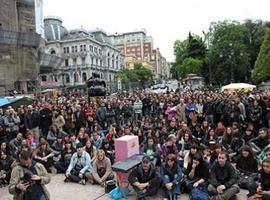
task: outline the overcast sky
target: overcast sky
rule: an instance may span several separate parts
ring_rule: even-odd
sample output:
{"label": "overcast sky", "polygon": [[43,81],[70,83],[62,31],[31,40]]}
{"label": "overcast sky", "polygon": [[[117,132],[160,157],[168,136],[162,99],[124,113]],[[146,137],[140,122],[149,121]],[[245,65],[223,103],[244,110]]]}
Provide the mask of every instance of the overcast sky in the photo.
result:
{"label": "overcast sky", "polygon": [[176,39],[184,40],[190,31],[197,34],[202,35],[202,30],[207,31],[209,26],[210,22],[228,19],[242,21],[247,18],[254,19],[270,20],[270,0],[44,0],[44,16],[52,15],[61,17],[63,20],[63,25],[68,29],[73,29],[82,27],[88,30],[92,30],[98,27],[104,30],[108,33],[120,33],[132,31],[136,29],[144,28],[147,30],[147,34],[152,36],[154,40],[154,48],[159,47],[162,54],[169,61],[174,61],[173,48],[173,44]]}

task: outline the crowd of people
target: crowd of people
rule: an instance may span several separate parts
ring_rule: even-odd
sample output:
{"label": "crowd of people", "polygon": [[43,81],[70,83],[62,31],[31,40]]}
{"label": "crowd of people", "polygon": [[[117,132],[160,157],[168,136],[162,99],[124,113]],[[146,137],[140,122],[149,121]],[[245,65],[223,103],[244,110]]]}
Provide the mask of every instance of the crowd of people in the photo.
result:
{"label": "crowd of people", "polygon": [[175,200],[182,193],[188,193],[193,200],[213,199],[224,200],[234,199],[240,188],[248,190],[247,198],[270,200],[270,92],[254,91],[246,93],[242,91],[229,93],[206,90],[202,91],[170,92],[163,94],[149,94],[142,91],[122,92],[103,98],[90,98],[89,102],[87,96],[76,94],[70,94],[60,95],[56,98],[45,97],[41,96],[31,105],[22,105],[15,109],[10,106],[5,109],[0,109],[0,182],[1,186],[9,185],[9,191],[17,200],[30,199],[49,199],[49,194],[44,185],[50,182],[50,173],[65,173],[65,182],[73,182],[85,185],[87,182],[104,186],[108,180],[115,179],[112,167],[115,158],[114,143],[115,139],[125,135],[137,135],[139,139],[140,153],[144,155],[140,166],[133,169],[129,176],[128,181],[135,191],[139,200],[154,195],[162,188],[165,199]]}

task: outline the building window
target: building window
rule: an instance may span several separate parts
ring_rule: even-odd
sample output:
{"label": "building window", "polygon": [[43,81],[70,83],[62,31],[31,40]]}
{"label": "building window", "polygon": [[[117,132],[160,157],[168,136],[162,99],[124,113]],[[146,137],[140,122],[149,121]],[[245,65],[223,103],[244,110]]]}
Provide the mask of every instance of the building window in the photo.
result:
{"label": "building window", "polygon": [[94,59],[95,58],[91,57],[91,62],[92,66],[94,63]]}
{"label": "building window", "polygon": [[109,80],[111,83],[112,78],[110,73],[109,76]]}
{"label": "building window", "polygon": [[41,76],[41,81],[42,81],[46,82],[47,80],[47,76],[43,75],[45,76]]}
{"label": "building window", "polygon": [[54,81],[57,82],[58,81],[57,76],[54,76]]}
{"label": "building window", "polygon": [[100,60],[100,67],[102,67],[102,60]]}
{"label": "building window", "polygon": [[74,46],[70,47],[72,48],[72,53],[74,53]]}
{"label": "building window", "polygon": [[67,59],[65,59],[65,66],[68,67],[69,65],[69,60]]}
{"label": "building window", "polygon": [[93,52],[93,47],[94,46],[90,45],[90,51]]}
{"label": "building window", "polygon": [[83,45],[83,51],[87,52],[86,51],[86,45]]}
{"label": "building window", "polygon": [[76,71],[74,74],[74,82],[78,82],[78,73]]}
{"label": "building window", "polygon": [[97,53],[97,47],[94,47],[94,52]]}
{"label": "building window", "polygon": [[96,61],[96,65],[100,64],[99,63],[97,58]]}
{"label": "building window", "polygon": [[83,45],[80,45],[80,50],[82,53],[83,49]]}
{"label": "building window", "polygon": [[73,65],[76,65],[77,63],[77,58],[73,58]]}
{"label": "building window", "polygon": [[82,62],[83,67],[85,64],[85,57],[83,57],[81,58]]}
{"label": "building window", "polygon": [[87,74],[85,72],[82,74],[83,82],[85,82],[87,81]]}
{"label": "building window", "polygon": [[75,46],[75,52],[78,52],[77,46]]}
{"label": "building window", "polygon": [[101,56],[102,52],[101,49],[99,49],[99,53]]}
{"label": "building window", "polygon": [[66,47],[66,52],[68,55],[69,51],[69,47]]}
{"label": "building window", "polygon": [[70,83],[70,78],[68,74],[66,74],[66,83]]}
{"label": "building window", "polygon": [[53,49],[52,48],[50,54],[52,55],[56,54],[56,51]]}
{"label": "building window", "polygon": [[66,48],[64,46],[63,51],[65,55],[66,53]]}

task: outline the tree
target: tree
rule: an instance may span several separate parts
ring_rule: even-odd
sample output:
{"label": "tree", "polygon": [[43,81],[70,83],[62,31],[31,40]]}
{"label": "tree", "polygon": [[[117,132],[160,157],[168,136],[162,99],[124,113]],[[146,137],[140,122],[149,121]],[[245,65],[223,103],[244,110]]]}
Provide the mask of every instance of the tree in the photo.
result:
{"label": "tree", "polygon": [[183,63],[182,64],[181,66],[180,64],[180,74],[181,78],[187,77],[186,76],[186,75],[191,73],[201,75],[201,70],[203,66],[203,62],[204,63],[202,60],[189,57],[189,58],[184,59]]}
{"label": "tree", "polygon": [[211,23],[210,27],[211,31],[210,40],[211,40],[211,44],[209,52],[209,59],[211,60],[212,72],[212,77],[214,84],[224,84],[233,81],[237,82],[242,81],[246,81],[248,76],[248,69],[250,57],[247,44],[248,39],[248,32],[247,28],[243,25],[236,21],[222,21],[224,22]]}
{"label": "tree", "polygon": [[151,84],[155,81],[153,81],[154,76],[153,72],[149,69],[145,67],[140,63],[135,63],[133,69],[122,69],[118,74],[118,76],[124,84],[127,84],[131,82],[139,82],[144,88],[146,84]]}
{"label": "tree", "polygon": [[[203,70],[201,69],[196,69],[197,65],[198,66],[203,69],[205,61],[204,63],[204,61],[206,53],[206,47],[200,36],[193,34],[193,36],[190,32],[188,38],[182,41],[178,40],[175,41],[174,46],[175,64],[174,62],[171,69],[172,77],[177,79],[181,77],[183,78],[188,72],[200,72]],[[193,67],[189,71],[188,67]]]}
{"label": "tree", "polygon": [[256,61],[254,69],[252,74],[254,82],[258,84],[259,83],[263,82],[268,81],[270,80],[270,29],[268,28],[265,35],[263,43],[262,43],[258,57]]}

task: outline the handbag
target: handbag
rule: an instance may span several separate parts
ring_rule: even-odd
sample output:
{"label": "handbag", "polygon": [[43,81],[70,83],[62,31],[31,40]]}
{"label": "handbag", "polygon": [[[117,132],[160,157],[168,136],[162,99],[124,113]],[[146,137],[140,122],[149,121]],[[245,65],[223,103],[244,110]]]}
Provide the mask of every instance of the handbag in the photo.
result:
{"label": "handbag", "polygon": [[241,189],[249,189],[249,185],[250,185],[255,182],[257,177],[258,177],[258,174],[256,173],[252,173],[254,174],[246,175],[240,175],[239,179],[238,180],[238,184]]}
{"label": "handbag", "polygon": [[203,187],[199,187],[197,188],[193,188],[191,192],[191,200],[211,200],[210,196],[209,195],[205,190]]}

